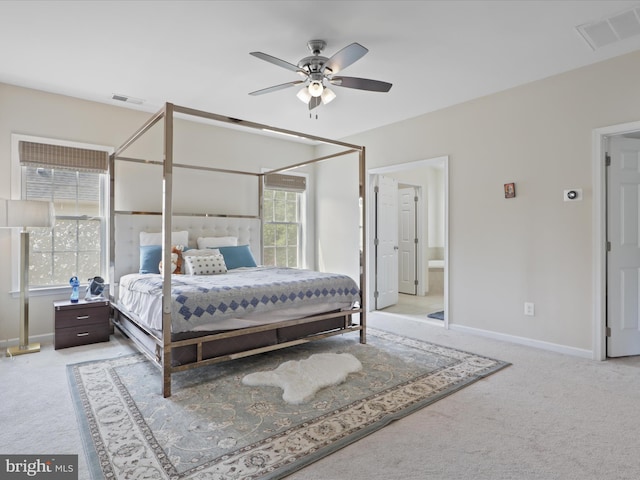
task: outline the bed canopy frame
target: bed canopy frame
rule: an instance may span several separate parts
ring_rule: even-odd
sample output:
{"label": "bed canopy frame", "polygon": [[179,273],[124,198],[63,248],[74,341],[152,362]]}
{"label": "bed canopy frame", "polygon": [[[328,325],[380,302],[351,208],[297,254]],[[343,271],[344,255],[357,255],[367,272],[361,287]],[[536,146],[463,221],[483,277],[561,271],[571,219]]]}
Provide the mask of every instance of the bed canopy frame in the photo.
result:
{"label": "bed canopy frame", "polygon": [[[365,147],[198,110],[168,103],[152,116],[119,147],[110,157],[110,184],[109,225],[110,237],[109,276],[110,299],[114,308],[114,317],[119,315],[117,303],[117,283],[119,279],[116,254],[116,216],[161,216],[162,244],[162,260],[165,265],[171,264],[171,236],[175,218],[195,217],[218,218],[222,221],[235,218],[258,222],[260,255],[262,255],[263,188],[265,175],[281,173],[312,164],[351,154],[357,154],[361,229],[360,273],[358,280],[361,298],[359,307],[349,311],[333,312],[258,326],[227,331],[187,340],[173,341],[171,335],[171,273],[165,268],[162,274],[162,331],[160,336],[153,335],[155,344],[154,351],[140,342],[126,326],[118,325],[162,372],[162,391],[165,398],[171,395],[171,373],[181,371],[300,344],[352,331],[359,331],[360,343],[366,343],[366,313],[365,302],[367,297],[365,289],[366,267],[366,233],[365,192]],[[259,173],[249,171],[174,163],[174,121],[177,115],[187,120],[226,124],[251,130],[264,131],[294,136],[345,149],[335,153]],[[173,168],[182,168],[236,175],[252,176],[257,179],[258,197],[258,216],[241,215],[178,213],[173,212]],[[115,211],[115,161],[157,165],[163,166],[162,212]],[[274,329],[299,326],[313,322],[345,317],[345,323],[341,328],[290,341],[211,358],[203,358],[203,347],[206,343]],[[123,156],[124,152],[160,122],[163,129],[163,162]],[[186,345],[195,345],[197,356],[196,362],[185,365],[171,365],[172,349]],[[351,323],[352,314],[359,315],[359,322]]]}

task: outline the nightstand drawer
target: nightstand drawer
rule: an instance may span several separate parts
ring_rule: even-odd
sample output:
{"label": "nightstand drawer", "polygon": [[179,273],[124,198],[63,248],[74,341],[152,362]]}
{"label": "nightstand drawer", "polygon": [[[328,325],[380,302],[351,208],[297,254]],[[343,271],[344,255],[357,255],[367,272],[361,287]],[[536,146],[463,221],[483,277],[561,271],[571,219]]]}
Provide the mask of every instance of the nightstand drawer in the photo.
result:
{"label": "nightstand drawer", "polygon": [[55,323],[56,329],[63,328],[75,327],[79,324],[85,325],[90,324],[96,324],[108,322],[109,314],[109,309],[107,304],[99,304],[88,309],[85,304],[84,308],[60,308],[55,310]]}
{"label": "nightstand drawer", "polygon": [[104,322],[101,324],[95,324],[80,326],[73,328],[56,329],[55,336],[55,349],[65,348],[70,347],[100,342],[104,342],[109,341],[110,331],[109,324]]}
{"label": "nightstand drawer", "polygon": [[100,342],[108,341],[111,332],[110,317],[110,304],[107,300],[91,302],[81,300],[76,303],[66,301],[54,302],[54,313],[55,329],[54,348],[57,349]]}

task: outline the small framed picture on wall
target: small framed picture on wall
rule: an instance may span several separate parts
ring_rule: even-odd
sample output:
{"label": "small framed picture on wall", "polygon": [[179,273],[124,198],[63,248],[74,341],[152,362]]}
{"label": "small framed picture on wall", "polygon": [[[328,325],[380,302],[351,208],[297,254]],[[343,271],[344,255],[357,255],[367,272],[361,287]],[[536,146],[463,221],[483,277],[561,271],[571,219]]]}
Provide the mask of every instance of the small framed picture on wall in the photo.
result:
{"label": "small framed picture on wall", "polygon": [[506,183],[508,184],[504,184],[504,192],[505,198],[513,198],[516,196],[515,189],[515,183]]}

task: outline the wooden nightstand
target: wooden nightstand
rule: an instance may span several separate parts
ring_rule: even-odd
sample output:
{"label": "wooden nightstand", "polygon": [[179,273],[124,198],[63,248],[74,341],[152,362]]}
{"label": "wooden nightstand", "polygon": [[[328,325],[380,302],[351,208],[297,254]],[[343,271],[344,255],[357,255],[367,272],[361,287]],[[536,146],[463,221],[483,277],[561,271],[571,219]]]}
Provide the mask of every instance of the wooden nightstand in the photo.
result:
{"label": "wooden nightstand", "polygon": [[100,342],[109,341],[110,331],[110,305],[108,300],[92,301],[79,300],[76,304],[67,300],[54,302],[55,320],[55,333],[54,348],[58,349]]}

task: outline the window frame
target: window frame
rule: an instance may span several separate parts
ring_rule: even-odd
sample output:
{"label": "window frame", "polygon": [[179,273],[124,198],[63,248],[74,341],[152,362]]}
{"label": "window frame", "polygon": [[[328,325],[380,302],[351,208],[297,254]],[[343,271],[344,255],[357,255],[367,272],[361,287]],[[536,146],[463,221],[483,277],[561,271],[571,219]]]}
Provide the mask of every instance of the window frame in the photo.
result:
{"label": "window frame", "polygon": [[[309,188],[301,192],[294,192],[299,194],[298,215],[298,264],[296,268],[301,269],[308,268],[307,247],[308,226],[307,215]],[[288,225],[293,224],[293,222],[267,222],[264,216],[264,209],[263,216],[262,234],[264,240],[264,229],[266,224],[277,225],[281,224]],[[287,175],[304,177],[308,187],[309,183],[309,175],[305,173],[298,173],[286,172]],[[289,191],[284,188],[269,188],[264,184],[263,189],[264,193],[268,190],[275,191]],[[265,252],[265,246],[263,241],[261,254],[264,264]],[[261,200],[264,202],[264,198]]]}
{"label": "window frame", "polygon": [[[85,143],[30,135],[16,134],[11,134],[11,199],[22,200],[22,187],[23,183],[22,174],[23,168],[20,163],[19,142],[23,141],[95,150],[105,151],[109,156],[116,150],[110,146]],[[100,267],[102,276],[108,281],[109,251],[109,213],[110,209],[109,186],[109,173],[100,174],[101,206],[101,232],[100,236],[101,250]],[[12,251],[11,274],[11,293],[15,298],[19,293],[19,273],[20,269],[19,264],[20,252],[19,229],[12,229],[11,246]],[[66,285],[43,286],[29,287],[30,295],[50,295],[62,293],[66,293],[70,288]],[[87,281],[81,279],[81,285],[87,285]]]}

